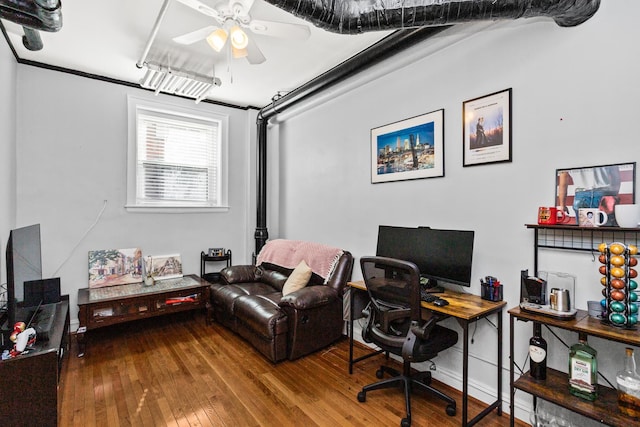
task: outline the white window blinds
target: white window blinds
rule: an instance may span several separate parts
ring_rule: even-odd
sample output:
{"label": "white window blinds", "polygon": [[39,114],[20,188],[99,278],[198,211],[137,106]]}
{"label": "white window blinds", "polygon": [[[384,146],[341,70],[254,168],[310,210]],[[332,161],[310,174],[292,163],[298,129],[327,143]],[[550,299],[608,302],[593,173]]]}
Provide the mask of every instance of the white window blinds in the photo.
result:
{"label": "white window blinds", "polygon": [[220,167],[221,121],[181,115],[150,109],[138,106],[136,113],[137,148],[136,163],[136,206],[159,206],[168,207],[175,206],[214,207],[220,205]]}

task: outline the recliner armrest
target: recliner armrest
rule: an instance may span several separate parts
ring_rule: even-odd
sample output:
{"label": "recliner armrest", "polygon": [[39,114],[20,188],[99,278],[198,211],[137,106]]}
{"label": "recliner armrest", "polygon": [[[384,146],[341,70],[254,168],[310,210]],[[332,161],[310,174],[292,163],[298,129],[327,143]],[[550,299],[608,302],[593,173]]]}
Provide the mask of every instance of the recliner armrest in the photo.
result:
{"label": "recliner armrest", "polygon": [[253,265],[239,265],[237,266],[232,266],[224,268],[220,273],[224,283],[229,284],[248,282],[252,282],[257,280],[257,267]]}
{"label": "recliner armrest", "polygon": [[336,290],[328,286],[322,285],[316,285],[314,286],[308,286],[299,290],[286,295],[282,298],[279,304],[282,307],[290,307],[299,310],[304,310],[320,306],[325,305],[334,300],[338,297]]}

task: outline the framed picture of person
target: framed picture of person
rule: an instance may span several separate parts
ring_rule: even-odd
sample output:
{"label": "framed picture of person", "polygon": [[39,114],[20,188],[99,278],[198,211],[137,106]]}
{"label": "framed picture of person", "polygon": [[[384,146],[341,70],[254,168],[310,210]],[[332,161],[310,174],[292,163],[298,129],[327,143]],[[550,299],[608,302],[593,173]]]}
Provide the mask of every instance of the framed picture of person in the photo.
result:
{"label": "framed picture of person", "polygon": [[580,209],[597,209],[605,214],[601,226],[617,226],[615,215],[615,205],[635,203],[635,186],[636,162],[629,162],[609,165],[556,169],[556,190],[555,204],[557,208],[563,210],[566,215],[565,224],[579,225]]}
{"label": "framed picture of person", "polygon": [[512,162],[511,102],[512,88],[463,102],[463,167],[492,163],[505,162]]}

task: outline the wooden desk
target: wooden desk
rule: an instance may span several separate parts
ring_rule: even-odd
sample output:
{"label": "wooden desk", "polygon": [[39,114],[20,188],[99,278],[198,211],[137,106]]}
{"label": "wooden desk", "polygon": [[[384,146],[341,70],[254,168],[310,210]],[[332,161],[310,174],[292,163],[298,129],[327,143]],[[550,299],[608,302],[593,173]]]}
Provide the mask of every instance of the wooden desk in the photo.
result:
{"label": "wooden desk", "polygon": [[[498,415],[502,415],[502,308],[506,305],[506,301],[494,302],[483,300],[480,296],[447,290],[437,295],[449,301],[449,305],[442,307],[422,301],[421,307],[431,312],[455,318],[463,330],[463,383],[462,426],[472,426],[494,409],[497,410]],[[496,313],[498,338],[497,343],[497,400],[488,406],[471,420],[468,422],[468,385],[469,337],[469,324],[475,322]],[[349,373],[352,373],[353,364],[381,352],[377,351],[354,360],[353,355],[353,325],[354,321],[353,310],[350,309],[349,326],[349,338],[350,342],[349,357]],[[357,291],[366,292],[364,281],[347,282],[351,290],[350,295],[350,308],[354,306],[354,295]]]}

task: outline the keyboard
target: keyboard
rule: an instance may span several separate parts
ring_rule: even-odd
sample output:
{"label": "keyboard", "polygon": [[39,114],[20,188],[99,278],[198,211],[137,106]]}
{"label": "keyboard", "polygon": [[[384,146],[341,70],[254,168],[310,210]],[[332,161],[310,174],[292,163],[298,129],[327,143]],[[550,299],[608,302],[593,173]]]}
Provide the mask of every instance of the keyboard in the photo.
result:
{"label": "keyboard", "polygon": [[427,292],[426,290],[422,289],[420,290],[421,296],[421,300],[426,302],[429,303],[434,301],[439,298],[435,295],[435,294]]}

